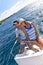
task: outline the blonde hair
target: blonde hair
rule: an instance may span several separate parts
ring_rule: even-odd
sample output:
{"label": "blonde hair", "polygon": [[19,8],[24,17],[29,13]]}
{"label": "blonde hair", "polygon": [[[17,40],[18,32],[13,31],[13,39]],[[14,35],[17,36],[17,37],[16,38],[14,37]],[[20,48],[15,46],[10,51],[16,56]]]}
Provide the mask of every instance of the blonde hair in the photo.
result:
{"label": "blonde hair", "polygon": [[25,21],[24,22],[26,25],[30,25],[30,23]]}

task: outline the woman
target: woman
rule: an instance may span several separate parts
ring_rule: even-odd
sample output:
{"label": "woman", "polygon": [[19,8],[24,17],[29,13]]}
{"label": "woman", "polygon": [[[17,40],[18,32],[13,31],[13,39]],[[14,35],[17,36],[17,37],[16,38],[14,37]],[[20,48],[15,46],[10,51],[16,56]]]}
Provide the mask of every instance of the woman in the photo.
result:
{"label": "woman", "polygon": [[42,37],[40,37],[38,32],[34,24],[35,23],[29,22],[24,21],[26,20],[23,21],[19,20],[20,24],[20,25],[24,26],[24,27],[27,32],[29,38],[28,41],[33,42],[31,43],[35,44],[41,48],[39,49],[43,49],[43,41]]}

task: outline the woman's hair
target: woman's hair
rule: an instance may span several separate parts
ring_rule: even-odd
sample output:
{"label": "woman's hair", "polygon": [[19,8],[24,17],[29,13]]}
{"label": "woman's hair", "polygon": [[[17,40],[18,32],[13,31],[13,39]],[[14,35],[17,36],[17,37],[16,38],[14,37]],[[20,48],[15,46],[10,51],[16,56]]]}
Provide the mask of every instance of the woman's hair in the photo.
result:
{"label": "woman's hair", "polygon": [[27,25],[31,23],[28,22],[25,21],[23,22]]}

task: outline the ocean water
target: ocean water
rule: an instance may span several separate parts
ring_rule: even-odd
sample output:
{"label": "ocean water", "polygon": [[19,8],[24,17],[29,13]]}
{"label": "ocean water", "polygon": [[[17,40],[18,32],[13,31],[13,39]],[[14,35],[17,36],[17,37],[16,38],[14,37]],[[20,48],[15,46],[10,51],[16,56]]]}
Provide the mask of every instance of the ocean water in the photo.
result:
{"label": "ocean water", "polygon": [[18,65],[14,59],[12,55],[11,53],[10,55],[11,49],[13,54],[14,54],[14,57],[18,52],[19,48],[18,50],[19,47],[16,46],[19,46],[19,42],[17,42],[17,43],[14,47],[12,51],[12,48],[16,40],[15,33],[15,29],[16,29],[13,25],[13,21],[19,19],[19,18],[23,18],[27,20],[28,22],[28,20],[31,21],[35,22],[35,23],[40,35],[43,35],[43,31],[41,29],[41,21],[43,21],[43,10],[42,6],[43,4],[40,4],[39,7],[36,8],[36,5],[34,4],[35,5],[31,4],[31,6],[28,5],[16,13],[11,16],[6,20],[5,19],[4,24],[3,22],[0,26],[0,65]]}

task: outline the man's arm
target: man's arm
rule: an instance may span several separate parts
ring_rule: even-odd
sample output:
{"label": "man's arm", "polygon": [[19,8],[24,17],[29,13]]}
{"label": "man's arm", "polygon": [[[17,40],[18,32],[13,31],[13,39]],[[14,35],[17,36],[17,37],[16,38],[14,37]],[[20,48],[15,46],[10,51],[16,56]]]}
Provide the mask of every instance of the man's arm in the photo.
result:
{"label": "man's arm", "polygon": [[19,36],[20,35],[16,34],[16,38],[18,41]]}
{"label": "man's arm", "polygon": [[15,30],[16,38],[18,41],[19,35],[18,29]]}

